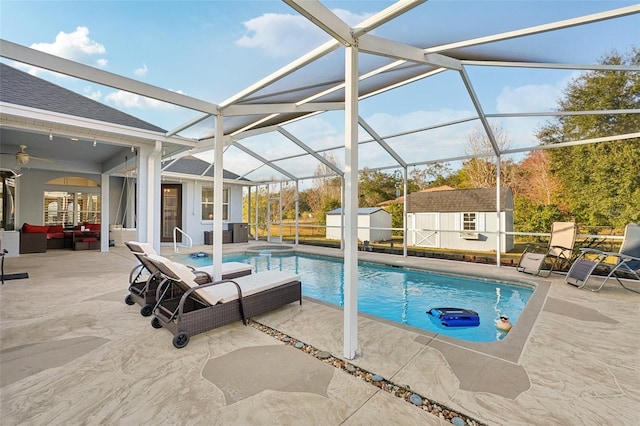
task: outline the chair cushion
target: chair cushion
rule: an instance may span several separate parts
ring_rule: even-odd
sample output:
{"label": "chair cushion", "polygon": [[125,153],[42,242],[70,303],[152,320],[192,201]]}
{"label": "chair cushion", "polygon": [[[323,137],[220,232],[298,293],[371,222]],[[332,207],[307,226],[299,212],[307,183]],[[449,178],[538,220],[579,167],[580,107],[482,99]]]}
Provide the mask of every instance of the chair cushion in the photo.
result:
{"label": "chair cushion", "polygon": [[48,225],[48,230],[47,232],[48,234],[63,233],[64,229],[62,225],[50,225],[49,227]]}
{"label": "chair cushion", "polygon": [[48,226],[33,225],[27,224],[29,223],[24,223],[22,229],[23,233],[47,233],[49,228]]}
{"label": "chair cushion", "polygon": [[537,271],[541,269],[544,260],[546,256],[546,253],[540,253],[526,252],[520,261],[520,267],[529,270],[533,270]]}
{"label": "chair cushion", "polygon": [[[258,293],[288,283],[300,280],[300,276],[289,272],[270,270],[233,279],[241,288],[243,297]],[[238,298],[237,288],[232,282],[211,286],[195,291],[212,304],[229,302]]]}

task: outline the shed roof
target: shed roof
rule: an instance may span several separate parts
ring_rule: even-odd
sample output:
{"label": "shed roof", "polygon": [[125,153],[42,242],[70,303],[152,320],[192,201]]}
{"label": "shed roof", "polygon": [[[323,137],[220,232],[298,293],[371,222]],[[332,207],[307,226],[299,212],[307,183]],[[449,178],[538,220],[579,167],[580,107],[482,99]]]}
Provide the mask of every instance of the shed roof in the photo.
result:
{"label": "shed roof", "polygon": [[[492,212],[496,210],[496,188],[480,188],[478,189],[463,189],[428,192],[416,192],[408,195],[407,208],[407,213],[434,212]],[[510,188],[501,188],[500,203],[500,211],[513,210],[512,201],[512,197]]]}
{"label": "shed roof", "polygon": [[[368,208],[359,208],[358,211],[358,215],[370,215],[375,213],[379,211],[383,211],[385,210],[379,207],[370,207]],[[326,213],[328,215],[337,215],[342,214],[342,210],[341,208],[337,208]]]}

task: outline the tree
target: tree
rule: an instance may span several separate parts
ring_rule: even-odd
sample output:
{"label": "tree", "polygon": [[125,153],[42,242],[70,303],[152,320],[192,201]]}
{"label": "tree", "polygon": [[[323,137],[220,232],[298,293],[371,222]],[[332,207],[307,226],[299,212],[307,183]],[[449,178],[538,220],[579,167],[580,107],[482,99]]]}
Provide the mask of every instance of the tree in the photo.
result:
{"label": "tree", "polygon": [[[391,223],[392,228],[398,228],[403,229],[403,208],[404,208],[403,204],[394,201],[394,202],[384,206],[384,210],[391,214],[392,218],[392,225]],[[402,235],[402,231],[392,231],[392,235]]]}
{"label": "tree", "polygon": [[403,180],[401,175],[392,175],[378,171],[374,171],[366,168],[359,173],[359,207],[373,207],[384,201],[395,199],[397,195],[398,190],[402,191],[403,185]]}
{"label": "tree", "polygon": [[411,192],[423,190],[433,186],[439,186],[446,185],[446,183],[439,183],[444,182],[453,174],[448,163],[440,164],[442,163],[434,163],[426,166],[420,169],[414,168],[409,174],[410,190],[407,192]]}
{"label": "tree", "polygon": [[[550,150],[551,156],[551,171],[561,181],[560,202],[565,203],[578,221],[586,225],[612,225],[620,229],[628,223],[640,221],[640,139],[636,138],[613,142],[607,142],[581,145]],[[569,83],[559,103],[561,111],[640,109],[640,72],[606,71],[599,70],[584,73]],[[551,145],[555,143],[637,132],[640,127],[640,114],[597,114],[562,116],[542,127],[536,135],[542,144]],[[640,51],[635,46],[626,56],[613,52],[603,58],[600,63],[612,65],[640,65]]]}
{"label": "tree", "polygon": [[549,151],[531,151],[527,157],[520,163],[518,176],[512,183],[512,191],[518,196],[522,196],[526,198],[534,204],[547,205],[555,204],[560,190],[560,182],[556,176],[551,172],[551,155]]}
{"label": "tree", "polygon": [[[333,176],[335,172],[324,163],[320,163],[317,167],[314,176],[312,188],[306,191],[306,201],[314,216],[320,223],[324,222],[326,212],[332,209],[326,206],[333,205],[340,205],[341,195],[341,178]],[[338,167],[338,162],[335,156],[326,152],[323,156],[327,161]]]}
{"label": "tree", "polygon": [[[483,127],[475,127],[469,135],[469,143],[468,147],[465,151],[467,155],[473,155],[478,156],[466,161],[462,163],[464,172],[461,176],[465,180],[460,184],[465,188],[488,188],[495,187],[497,183],[496,179],[497,175],[497,160],[490,140]],[[491,125],[491,130],[500,151],[508,149],[511,145],[511,141],[507,133],[499,126],[495,125]],[[511,184],[514,169],[514,165],[512,160],[501,160],[500,166],[501,172],[501,183],[503,186]]]}

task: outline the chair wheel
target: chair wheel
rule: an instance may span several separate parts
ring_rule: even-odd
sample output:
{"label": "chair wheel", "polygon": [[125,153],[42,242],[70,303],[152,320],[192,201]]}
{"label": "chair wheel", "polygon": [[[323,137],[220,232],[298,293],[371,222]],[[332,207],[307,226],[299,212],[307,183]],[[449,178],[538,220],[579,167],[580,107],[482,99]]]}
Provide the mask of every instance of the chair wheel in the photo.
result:
{"label": "chair wheel", "polygon": [[135,304],[135,303],[132,298],[131,295],[127,295],[124,300],[127,305],[131,305]]}
{"label": "chair wheel", "polygon": [[151,321],[151,326],[155,329],[163,328],[162,327],[162,325],[157,317],[154,317]]}
{"label": "chair wheel", "polygon": [[153,311],[153,305],[149,304],[147,304],[142,307],[141,311],[140,311],[142,316],[147,317],[152,315]]}
{"label": "chair wheel", "polygon": [[173,343],[174,347],[179,348],[177,349],[183,348],[187,345],[189,341],[189,337],[186,333],[182,332],[181,332],[177,334],[176,334],[173,339]]}

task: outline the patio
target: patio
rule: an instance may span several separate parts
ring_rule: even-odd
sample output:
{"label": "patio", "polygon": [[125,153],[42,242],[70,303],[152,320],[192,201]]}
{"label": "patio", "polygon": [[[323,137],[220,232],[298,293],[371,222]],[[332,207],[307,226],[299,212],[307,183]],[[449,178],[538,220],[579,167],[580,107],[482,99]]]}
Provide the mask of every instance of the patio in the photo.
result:
{"label": "patio", "polygon": [[[443,424],[447,421],[252,327],[237,323],[193,337],[188,347],[177,351],[172,345],[170,332],[151,329],[149,318],[140,317],[139,307],[124,305],[128,274],[135,262],[126,247],[114,247],[108,252],[55,251],[7,259],[5,273],[29,272],[29,279],[6,281],[1,290],[1,363],[0,390],[3,424],[144,424],[162,422],[166,424],[304,424],[326,425],[349,424]],[[640,417],[640,374],[639,296],[610,283],[598,294],[565,285],[560,275],[553,274],[550,280],[535,280],[510,268],[419,258],[406,258],[375,253],[359,253],[360,258],[442,270],[456,269],[475,274],[539,282],[539,289],[509,336],[501,342],[485,344],[464,343],[360,315],[358,356],[350,363],[485,424],[638,424]],[[302,305],[292,304],[254,320],[339,358],[342,353],[343,313],[340,309],[306,299]],[[336,249],[300,247],[301,251],[339,255]],[[224,251],[241,249],[243,244],[233,244]],[[211,247],[193,247],[193,251],[211,251]],[[163,247],[163,254],[171,257],[170,247]]]}

